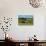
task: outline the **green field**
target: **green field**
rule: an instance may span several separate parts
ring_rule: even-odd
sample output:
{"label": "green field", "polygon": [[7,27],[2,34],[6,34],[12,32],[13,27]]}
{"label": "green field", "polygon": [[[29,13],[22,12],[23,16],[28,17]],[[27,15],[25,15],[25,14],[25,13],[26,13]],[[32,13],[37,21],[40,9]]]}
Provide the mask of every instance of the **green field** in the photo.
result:
{"label": "green field", "polygon": [[21,25],[33,25],[33,18],[18,18],[18,24]]}

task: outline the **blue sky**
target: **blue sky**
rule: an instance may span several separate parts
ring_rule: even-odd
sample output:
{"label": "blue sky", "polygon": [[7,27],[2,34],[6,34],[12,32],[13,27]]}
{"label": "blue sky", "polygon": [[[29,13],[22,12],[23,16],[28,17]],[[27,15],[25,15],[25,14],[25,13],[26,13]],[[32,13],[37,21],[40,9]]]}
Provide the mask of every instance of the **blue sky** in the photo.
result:
{"label": "blue sky", "polygon": [[19,15],[18,18],[32,18],[34,16],[30,15]]}

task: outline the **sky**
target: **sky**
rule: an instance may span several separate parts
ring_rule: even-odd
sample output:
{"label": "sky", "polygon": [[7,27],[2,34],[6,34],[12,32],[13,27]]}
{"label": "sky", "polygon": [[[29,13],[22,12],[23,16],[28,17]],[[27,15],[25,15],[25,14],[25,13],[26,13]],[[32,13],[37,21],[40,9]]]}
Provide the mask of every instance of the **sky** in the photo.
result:
{"label": "sky", "polygon": [[18,18],[33,18],[33,16],[31,15],[19,15]]}

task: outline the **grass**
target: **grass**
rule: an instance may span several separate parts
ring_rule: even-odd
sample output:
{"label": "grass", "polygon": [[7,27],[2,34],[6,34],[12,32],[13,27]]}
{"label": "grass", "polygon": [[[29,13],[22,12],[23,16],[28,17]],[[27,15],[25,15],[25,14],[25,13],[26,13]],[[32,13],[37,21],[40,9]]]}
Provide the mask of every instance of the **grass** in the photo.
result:
{"label": "grass", "polygon": [[18,24],[21,25],[33,25],[33,18],[18,18]]}

